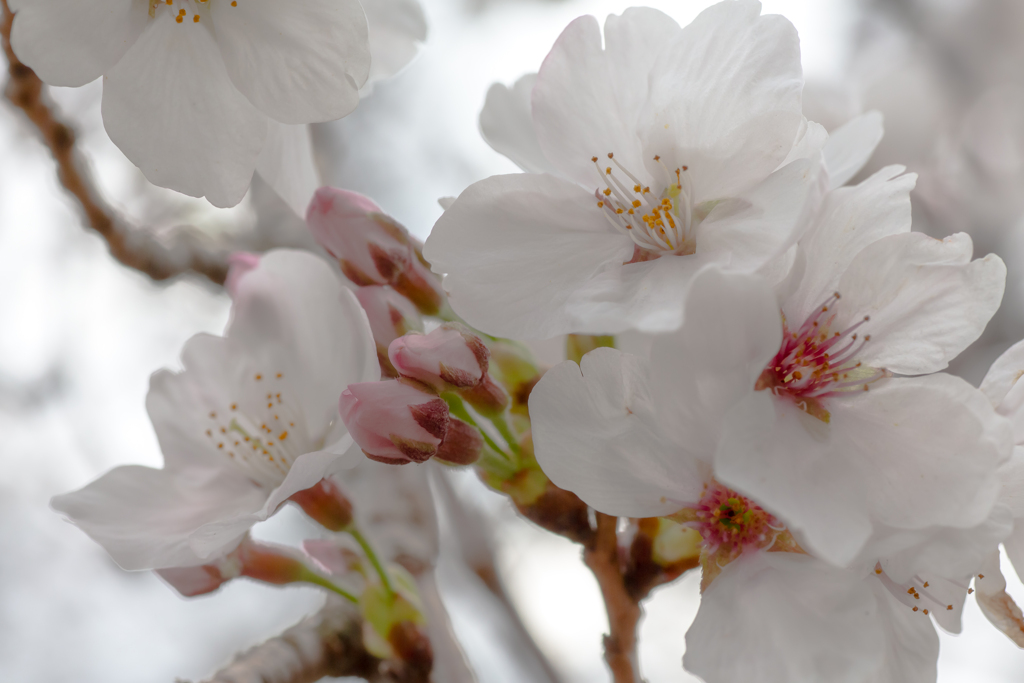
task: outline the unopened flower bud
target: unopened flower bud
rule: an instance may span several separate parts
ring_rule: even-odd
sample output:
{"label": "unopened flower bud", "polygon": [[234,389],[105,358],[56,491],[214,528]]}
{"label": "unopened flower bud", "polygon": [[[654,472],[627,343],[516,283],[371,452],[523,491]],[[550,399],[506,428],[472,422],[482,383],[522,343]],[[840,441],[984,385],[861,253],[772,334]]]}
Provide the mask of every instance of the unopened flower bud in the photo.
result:
{"label": "unopened flower bud", "polygon": [[290,497],[308,516],[329,530],[338,532],[347,528],[353,522],[353,506],[336,482],[329,478],[325,478],[311,488],[297,492]]}
{"label": "unopened flower bud", "polygon": [[370,199],[357,193],[330,187],[321,187],[315,194],[308,208],[306,220],[317,242],[338,259],[344,273],[351,281],[360,286],[379,285],[390,285],[414,303],[423,314],[432,315],[438,313],[444,301],[444,295],[439,282],[422,259],[420,246],[408,233],[405,228],[388,216]]}
{"label": "unopened flower bud", "polygon": [[181,594],[187,598],[212,592],[225,583],[240,576],[245,576],[262,582],[280,585],[307,580],[311,575],[310,571],[296,554],[287,547],[258,543],[246,538],[234,551],[209,564],[197,566],[158,569],[157,573]]}
{"label": "unopened flower bud", "polygon": [[468,465],[477,461],[482,453],[483,445],[483,439],[478,429],[459,419],[450,416],[445,436],[435,456],[438,460],[455,465]]}
{"label": "unopened flower bud", "polygon": [[450,390],[456,391],[473,406],[482,412],[489,414],[503,411],[508,402],[507,395],[488,375],[490,352],[480,338],[462,326],[454,323],[447,323],[426,335],[410,334],[395,340],[389,348],[389,358],[400,375],[416,379],[432,387],[439,392]]}
{"label": "unopened flower bud", "polygon": [[234,296],[239,281],[244,275],[258,266],[260,258],[258,254],[242,251],[230,253],[227,259],[228,263],[228,272],[224,284],[225,288],[230,295]]}
{"label": "unopened flower bud", "polygon": [[412,576],[400,566],[393,565],[388,568],[396,591],[392,594],[382,585],[377,583],[367,586],[360,598],[360,606],[364,619],[363,633],[365,646],[370,653],[382,659],[400,659],[413,668],[425,673],[430,672],[433,656],[426,630],[426,620],[424,616],[424,609]]}
{"label": "unopened flower bud", "polygon": [[445,435],[450,418],[447,404],[426,386],[414,380],[403,379],[351,384],[340,397],[340,414],[354,440],[369,458],[389,464],[404,464],[410,462],[423,462],[435,455]]}
{"label": "unopened flower bud", "polygon": [[388,358],[388,347],[396,339],[409,332],[417,331],[422,333],[423,325],[419,312],[409,300],[390,287],[373,285],[360,288],[354,293],[367,315],[377,348],[378,360],[383,374],[388,377],[397,377],[398,373]]}

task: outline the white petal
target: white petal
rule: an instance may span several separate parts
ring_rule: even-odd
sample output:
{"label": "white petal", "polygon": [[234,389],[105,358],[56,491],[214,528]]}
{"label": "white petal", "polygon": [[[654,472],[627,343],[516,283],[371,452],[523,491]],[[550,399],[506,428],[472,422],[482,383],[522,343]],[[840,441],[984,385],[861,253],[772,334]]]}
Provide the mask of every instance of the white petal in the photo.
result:
{"label": "white petal", "polygon": [[[1010,460],[1001,467],[1002,491],[1000,495],[1000,502],[1008,507],[1014,519],[1024,520],[1024,446],[1015,445]],[[1024,572],[1024,563],[1021,568]]]}
{"label": "white petal", "polygon": [[380,379],[376,349],[365,313],[352,293],[323,260],[306,251],[281,249],[269,252],[261,258],[259,266],[241,278],[234,294],[233,317],[226,336],[245,348],[249,357],[275,364],[265,371],[281,372],[297,394],[310,434],[323,439],[338,418],[338,398],[347,385]]}
{"label": "white petal", "polygon": [[16,11],[10,38],[12,48],[20,60],[33,69],[45,83],[57,86],[81,86],[96,79],[117,63],[141,34],[148,18],[148,3],[144,0],[100,0],[85,3],[74,0],[36,0],[17,10],[12,4],[11,11]]}
{"label": "white petal", "polygon": [[781,321],[776,301],[771,291],[757,277],[724,273],[710,267],[695,277],[686,302],[686,320],[676,333],[656,336],[651,351],[651,366],[654,370],[652,392],[664,430],[705,461],[712,458],[726,413],[740,400],[752,391],[757,379],[781,344]]}
{"label": "white petal", "polygon": [[506,156],[525,171],[536,173],[553,173],[556,169],[547,159],[541,149],[533,123],[531,108],[531,96],[537,74],[526,74],[517,80],[511,89],[500,83],[495,83],[489,88],[479,122],[482,136],[494,150]]}
{"label": "white petal", "polygon": [[[173,472],[138,466],[127,466],[116,468],[79,491],[55,497],[51,504],[54,509],[66,515],[93,539],[102,545],[121,567],[129,570],[198,565],[206,559],[195,554],[188,542],[190,534],[209,521],[246,513],[259,509],[267,496],[264,490],[231,472],[195,468]],[[240,540],[244,530],[221,539],[217,550],[227,552]]]}
{"label": "white petal", "polygon": [[997,408],[1024,373],[1024,339],[1009,348],[993,363],[981,384],[980,389]]}
{"label": "white petal", "polygon": [[804,119],[798,132],[792,148],[787,156],[779,166],[781,168],[798,159],[820,159],[824,164],[824,158],[820,156],[829,138],[829,134],[824,127],[815,122]]}
{"label": "white petal", "polygon": [[717,204],[697,230],[697,254],[711,261],[732,269],[750,272],[757,270],[773,259],[781,255],[797,242],[817,214],[824,193],[826,178],[819,163],[812,159],[796,161],[775,172],[740,196]]}
{"label": "white petal", "polygon": [[799,325],[813,311],[836,291],[841,277],[855,257],[868,245],[883,237],[909,232],[911,228],[911,210],[910,193],[916,182],[916,174],[900,175],[904,169],[900,166],[888,166],[856,186],[841,188],[828,193],[814,227],[799,241],[806,263],[805,273],[796,291],[787,298],[784,308],[788,319]]}
{"label": "white petal", "polygon": [[1024,648],[1024,615],[1013,599],[1006,591],[1006,581],[1001,571],[999,554],[997,550],[991,554],[987,563],[979,573],[979,577],[975,582],[977,603],[984,615],[1019,647]]}
{"label": "white petal", "polygon": [[288,498],[299,491],[309,488],[334,471],[338,455],[324,451],[300,455],[292,465],[281,485],[271,491],[261,490],[260,507],[239,512],[233,515],[222,514],[193,531],[188,537],[189,547],[200,558],[207,560],[218,556],[232,539],[238,538],[256,524],[267,519],[278,511]]}
{"label": "white petal", "polygon": [[107,72],[104,82],[102,109],[104,124],[111,139],[152,183],[196,197],[206,196],[215,206],[235,206],[245,194],[266,136],[267,120],[232,86],[213,38],[204,22],[176,24],[170,12],[161,11],[117,65]]}
{"label": "white petal", "polygon": [[710,478],[710,468],[667,441],[655,416],[648,385],[648,363],[614,349],[601,348],[587,354],[580,365],[568,360],[549,370],[531,392],[530,401],[536,457],[543,470],[556,485],[573,492],[597,510],[616,516],[649,517],[670,514],[699,500],[703,486]]}
{"label": "white petal", "polygon": [[370,66],[367,20],[358,0],[307,0],[297,3],[284,3],[273,0],[246,0],[234,6],[221,2],[211,3],[210,12],[216,31],[216,40],[231,80],[256,108],[277,121],[293,124],[320,122],[341,118],[352,111],[359,102],[359,89],[366,81]]}
{"label": "white petal", "polygon": [[268,124],[267,139],[257,161],[256,169],[261,176],[300,218],[304,218],[310,201],[316,189],[322,185],[313,152],[309,129],[307,125],[289,125],[270,120]]}
{"label": "white petal", "polygon": [[710,683],[736,683],[742,681],[768,683],[865,683],[880,666],[885,652],[876,600],[869,586],[857,574],[831,567],[811,557],[789,553],[757,553],[748,554],[729,564],[703,594],[697,616],[687,633],[684,667]]}
{"label": "white petal", "polygon": [[671,169],[685,165],[689,166],[697,204],[737,195],[769,175],[789,155],[803,120],[801,105],[802,76],[797,32],[787,19],[777,15],[760,16],[760,3],[745,0],[740,2],[721,2],[705,10],[663,51],[651,72],[649,98],[638,125],[644,145],[645,161],[651,168],[654,154],[660,154],[665,164]]}
{"label": "white petal", "polygon": [[454,310],[476,328],[495,336],[544,339],[568,332],[577,332],[580,321],[566,319],[566,305],[571,296],[604,268],[617,267],[632,257],[633,241],[611,229],[592,196],[574,184],[548,175],[518,174],[495,176],[471,185],[438,220],[424,246],[424,255],[436,273],[446,273],[444,284]]}
{"label": "white petal", "polygon": [[968,235],[959,233],[940,241],[919,233],[909,233],[881,239],[863,249],[846,270],[836,287],[843,297],[837,308],[836,330],[840,330],[870,314],[871,320],[860,331],[872,337],[858,355],[858,360],[874,367],[883,367],[900,374],[921,374],[941,370],[965,348],[979,337],[1000,304],[1005,284],[1006,269],[1001,259],[993,254],[971,262],[972,243]]}
{"label": "white petal", "polygon": [[362,7],[365,12],[369,30],[370,70],[367,80],[360,92],[361,96],[367,96],[376,82],[394,76],[413,60],[421,44],[427,39],[427,24],[423,9],[418,0],[363,0]]}
{"label": "white petal", "polygon": [[567,176],[586,185],[592,185],[596,176],[591,157],[614,153],[620,162],[635,174],[643,172],[640,142],[636,134],[637,116],[646,99],[648,76],[660,52],[679,31],[678,25],[664,13],[648,8],[630,8],[620,17],[610,16],[606,24],[607,51],[602,49],[601,33],[597,20],[591,16],[583,16],[570,23],[557,40],[541,67],[532,96],[532,110],[538,138],[545,155]]}
{"label": "white petal", "polygon": [[803,547],[842,567],[851,562],[869,539],[876,522],[896,529],[924,529],[931,526],[968,527],[980,524],[990,512],[999,492],[997,469],[1009,454],[1010,431],[978,391],[959,378],[940,374],[919,378],[900,378],[874,383],[868,392],[851,392],[848,397],[828,399],[825,405],[832,415],[828,425],[797,408],[791,400],[763,391],[749,397],[727,418],[715,464],[719,480],[758,500],[800,534]]}
{"label": "white petal", "polygon": [[937,662],[939,651],[939,638],[929,618],[920,610],[916,612],[899,602],[877,581],[869,580],[878,605],[879,617],[878,621],[884,642],[884,653],[882,665],[874,675],[866,679],[874,683],[934,683],[936,679]]}
{"label": "white petal", "polygon": [[875,111],[869,111],[852,119],[833,131],[824,148],[825,163],[830,177],[830,188],[835,189],[844,185],[860,171],[871,157],[884,134],[882,113]]}
{"label": "white petal", "polygon": [[1018,575],[1024,573],[1024,525],[1018,519],[1016,526],[1011,535],[1004,540],[1004,547],[1008,558]]}

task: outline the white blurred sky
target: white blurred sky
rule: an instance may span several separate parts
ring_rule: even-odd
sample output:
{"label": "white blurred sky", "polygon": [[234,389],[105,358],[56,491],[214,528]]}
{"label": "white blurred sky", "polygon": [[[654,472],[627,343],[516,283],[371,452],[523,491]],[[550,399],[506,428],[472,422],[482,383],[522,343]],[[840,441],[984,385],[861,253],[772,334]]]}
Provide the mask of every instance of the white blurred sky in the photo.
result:
{"label": "white blurred sky", "polygon": [[[276,590],[238,581],[212,597],[184,602],[151,575],[121,573],[94,543],[47,509],[48,497],[82,485],[117,463],[159,464],[160,456],[142,404],[151,371],[175,363],[182,342],[197,331],[219,332],[226,319],[228,302],[222,294],[194,279],[157,285],[111,261],[103,244],[80,228],[75,212],[56,186],[51,160],[6,105],[0,110],[0,395],[0,681],[166,683],[178,676],[199,679],[239,648],[274,634],[314,608],[319,598],[313,589]],[[563,26],[578,14],[619,12],[628,4],[603,0],[550,2],[426,0],[432,38],[418,61],[395,81],[381,85],[351,118],[334,126],[342,158],[330,163],[329,176],[373,196],[421,236],[439,213],[436,197],[456,194],[471,182],[515,167],[487,147],[477,135],[476,117],[490,83],[509,82],[536,68]],[[597,589],[573,546],[514,519],[497,497],[482,496],[502,515],[499,559],[526,620],[571,683],[608,681],[600,656],[600,634],[606,626]],[[990,627],[970,600],[962,637],[943,637],[941,683],[1018,683],[1024,670],[1024,655]],[[695,680],[682,673],[683,635],[697,607],[697,578],[692,576],[657,592],[647,605],[642,631],[642,667],[652,682]],[[806,73],[819,80],[842,78],[852,14],[844,0],[766,0],[765,10],[786,14],[800,30]],[[135,195],[140,177],[106,139],[98,125],[98,86],[55,94],[82,119],[82,137],[111,197],[134,212],[143,210]],[[248,216],[245,208],[223,213],[187,200],[194,218],[212,226]],[[653,2],[684,24],[709,2]],[[481,683],[505,682],[501,671],[477,654]],[[276,522],[279,536],[303,524],[294,514]],[[456,627],[468,634],[472,622],[456,614]],[[1024,599],[1024,587],[1015,581],[1011,589]]]}

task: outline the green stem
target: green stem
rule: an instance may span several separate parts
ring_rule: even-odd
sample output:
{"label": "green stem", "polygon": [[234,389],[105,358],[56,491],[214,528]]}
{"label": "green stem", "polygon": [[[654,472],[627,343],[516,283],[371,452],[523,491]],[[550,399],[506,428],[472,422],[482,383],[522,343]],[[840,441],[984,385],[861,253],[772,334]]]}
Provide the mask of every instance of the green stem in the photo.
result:
{"label": "green stem", "polygon": [[515,455],[518,456],[521,454],[521,448],[504,415],[505,414],[499,414],[489,419],[505,440]]}
{"label": "green stem", "polygon": [[450,412],[458,418],[477,428],[485,442],[488,446],[511,462],[515,461],[514,457],[510,455],[491,438],[485,429],[482,428],[467,410],[462,399],[452,392],[444,392],[441,397],[449,404]]}
{"label": "green stem", "polygon": [[362,533],[355,525],[351,525],[346,530],[356,541],[360,546],[376,572],[380,578],[384,587],[388,594],[392,600],[396,594],[389,574],[381,562],[377,554],[372,546]]}
{"label": "green stem", "polygon": [[313,571],[307,569],[299,581],[316,585],[322,587],[335,593],[354,604],[358,604],[359,598]]}

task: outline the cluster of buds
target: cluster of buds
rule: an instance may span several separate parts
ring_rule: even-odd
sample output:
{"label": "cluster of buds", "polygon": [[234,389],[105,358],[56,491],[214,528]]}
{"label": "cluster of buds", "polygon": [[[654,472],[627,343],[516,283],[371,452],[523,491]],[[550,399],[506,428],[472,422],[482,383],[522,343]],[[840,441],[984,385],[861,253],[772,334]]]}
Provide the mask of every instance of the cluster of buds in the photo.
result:
{"label": "cluster of buds", "polygon": [[388,350],[389,362],[398,374],[397,379],[350,385],[340,399],[341,416],[353,438],[371,459],[392,464],[423,462],[431,458],[458,465],[471,464],[479,458],[483,448],[483,438],[476,427],[452,414],[450,402],[467,402],[481,415],[501,414],[508,405],[508,395],[489,375],[489,351],[481,339],[461,326],[453,323],[446,323],[428,334],[409,333],[394,340]]}

